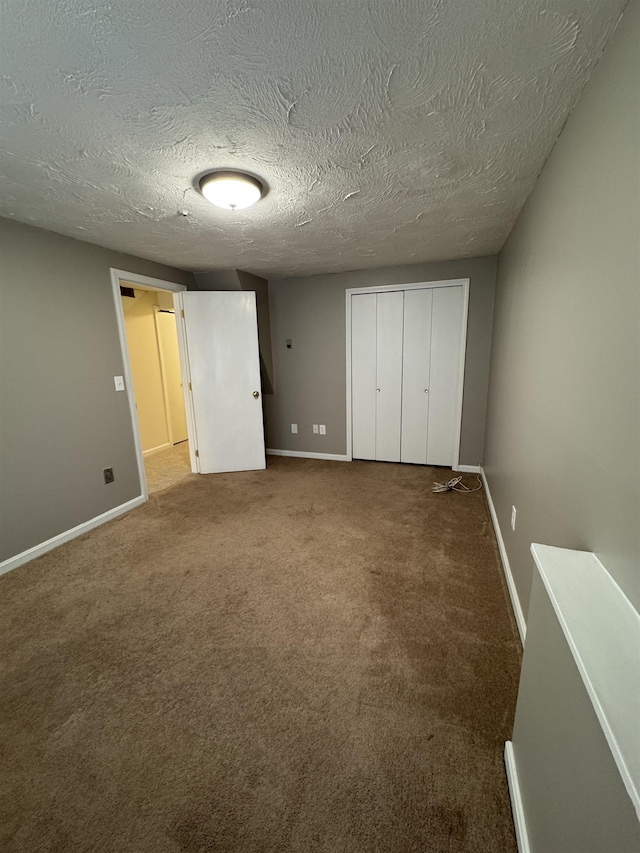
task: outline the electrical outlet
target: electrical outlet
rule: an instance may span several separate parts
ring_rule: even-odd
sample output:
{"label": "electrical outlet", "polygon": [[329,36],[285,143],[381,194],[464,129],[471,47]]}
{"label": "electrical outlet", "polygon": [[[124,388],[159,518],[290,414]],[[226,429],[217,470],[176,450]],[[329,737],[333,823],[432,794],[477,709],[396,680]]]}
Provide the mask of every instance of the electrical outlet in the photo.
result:
{"label": "electrical outlet", "polygon": [[516,510],[515,506],[512,506],[511,515],[511,527],[513,531],[515,531],[516,519]]}
{"label": "electrical outlet", "polygon": [[115,477],[114,476],[113,468],[105,468],[103,471],[104,484],[108,484],[114,482]]}
{"label": "electrical outlet", "polygon": [[312,429],[314,434],[318,434],[319,430],[319,428],[317,424],[313,424],[313,425]]}
{"label": "electrical outlet", "polygon": [[319,424],[319,433],[322,435],[326,435],[326,425],[321,424],[320,426]]}
{"label": "electrical outlet", "polygon": [[298,425],[294,423],[292,423],[291,426],[291,433],[296,434],[298,433]]}

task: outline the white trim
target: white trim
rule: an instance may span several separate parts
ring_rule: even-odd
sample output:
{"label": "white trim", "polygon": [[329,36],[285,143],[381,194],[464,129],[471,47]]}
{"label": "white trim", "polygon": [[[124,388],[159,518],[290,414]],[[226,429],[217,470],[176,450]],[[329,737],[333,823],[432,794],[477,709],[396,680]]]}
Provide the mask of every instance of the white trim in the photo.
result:
{"label": "white trim", "polygon": [[[462,339],[460,353],[460,359],[458,371],[459,390],[458,401],[458,407],[456,419],[457,427],[454,448],[453,469],[457,471],[459,464],[460,448],[462,433],[462,419],[463,409],[466,354],[468,331],[468,311],[469,301],[470,279],[461,280],[463,291]],[[450,282],[448,286],[453,286]]]}
{"label": "white trim", "polygon": [[478,465],[461,465],[459,464],[453,468],[454,471],[462,473],[474,473],[480,475],[482,474],[482,466]]}
{"label": "white trim", "polygon": [[111,276],[113,281],[114,275],[120,280],[124,282],[123,287],[129,283],[140,289],[151,290],[161,290],[179,293],[188,290],[186,286],[180,284],[117,269],[111,267]]}
{"label": "white trim", "polygon": [[349,288],[345,290],[346,308],[346,433],[347,461],[352,461],[352,399],[351,362],[352,358],[351,319],[352,296],[358,294],[413,290],[463,286],[463,315],[462,319],[463,335],[460,357],[459,372],[459,393],[456,418],[456,433],[453,462],[452,466],[454,470],[461,470],[458,465],[461,437],[465,366],[468,329],[468,314],[470,278],[449,280],[383,285],[367,287]]}
{"label": "white trim", "polygon": [[460,279],[455,279],[435,281],[406,283],[402,284],[394,284],[352,288],[347,289],[347,294],[353,294],[374,293],[394,291],[446,287],[463,286],[469,283],[470,278],[464,278]]}
{"label": "white trim", "polygon": [[272,449],[266,448],[266,455],[317,459],[339,461],[351,461],[351,458],[346,455],[299,451]]}
{"label": "white trim", "polygon": [[169,442],[143,451],[143,458],[148,456],[169,448],[173,446],[173,442]]}
{"label": "white trim", "polygon": [[483,482],[485,494],[493,525],[509,593],[522,644],[524,645],[527,627],[514,580],[511,570],[509,561],[500,526],[484,469],[481,469],[481,477]]}
{"label": "white trim", "polygon": [[347,289],[345,294],[346,304],[346,449],[347,461],[353,461],[352,418],[352,309],[352,289]]}
{"label": "white trim", "polygon": [[[161,290],[179,294],[187,289],[186,286],[112,268],[110,270],[115,311],[123,363],[123,368],[130,411],[134,443],[138,468],[141,494],[143,501],[148,500],[148,491],[140,431],[127,341],[124,314],[120,291],[121,281],[132,284],[147,290]],[[182,362],[183,352],[181,347],[180,352]],[[181,343],[179,332],[179,345]]]}
{"label": "white trim", "polygon": [[519,853],[530,853],[530,848],[524,810],[512,742],[508,740],[505,744],[504,757],[514,824]]}
{"label": "white trim", "polygon": [[3,574],[24,564],[63,544],[124,513],[144,503],[146,498],[141,495],[119,506],[114,508],[48,540],[0,563],[0,574]]}

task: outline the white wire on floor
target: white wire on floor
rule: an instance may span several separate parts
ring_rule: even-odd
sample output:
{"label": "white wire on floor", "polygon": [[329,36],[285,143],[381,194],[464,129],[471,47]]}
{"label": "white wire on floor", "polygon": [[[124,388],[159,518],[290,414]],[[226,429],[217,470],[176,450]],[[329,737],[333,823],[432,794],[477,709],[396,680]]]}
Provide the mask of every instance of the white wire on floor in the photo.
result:
{"label": "white wire on floor", "polygon": [[482,489],[482,481],[480,476],[476,476],[479,484],[476,488],[471,488],[462,483],[462,476],[458,476],[446,482],[442,483],[434,482],[433,492],[437,493],[451,491],[455,491],[465,493],[470,493]]}

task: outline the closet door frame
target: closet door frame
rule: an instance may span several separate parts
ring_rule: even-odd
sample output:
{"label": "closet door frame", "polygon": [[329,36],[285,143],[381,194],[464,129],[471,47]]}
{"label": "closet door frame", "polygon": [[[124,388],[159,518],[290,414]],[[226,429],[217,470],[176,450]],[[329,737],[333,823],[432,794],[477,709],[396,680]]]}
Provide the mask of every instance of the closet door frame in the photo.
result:
{"label": "closet door frame", "polygon": [[351,332],[352,318],[352,297],[359,294],[450,287],[463,287],[462,343],[458,369],[459,392],[457,402],[455,446],[453,464],[453,470],[458,469],[462,419],[462,409],[464,390],[464,376],[468,323],[469,278],[462,279],[382,285],[369,287],[352,288],[346,289],[346,434],[347,438],[346,455],[347,461],[353,461],[352,414],[352,336]]}

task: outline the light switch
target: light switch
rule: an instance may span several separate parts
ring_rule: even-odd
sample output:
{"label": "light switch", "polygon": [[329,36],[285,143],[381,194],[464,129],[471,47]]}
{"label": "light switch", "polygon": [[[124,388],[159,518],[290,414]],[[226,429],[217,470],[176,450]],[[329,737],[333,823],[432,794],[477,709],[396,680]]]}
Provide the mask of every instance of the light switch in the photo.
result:
{"label": "light switch", "polygon": [[124,391],[125,389],[124,376],[114,376],[114,382],[116,391]]}
{"label": "light switch", "polygon": [[326,434],[326,425],[320,424],[319,427],[319,434],[324,435]]}

